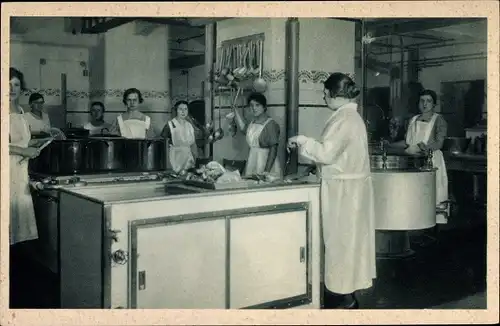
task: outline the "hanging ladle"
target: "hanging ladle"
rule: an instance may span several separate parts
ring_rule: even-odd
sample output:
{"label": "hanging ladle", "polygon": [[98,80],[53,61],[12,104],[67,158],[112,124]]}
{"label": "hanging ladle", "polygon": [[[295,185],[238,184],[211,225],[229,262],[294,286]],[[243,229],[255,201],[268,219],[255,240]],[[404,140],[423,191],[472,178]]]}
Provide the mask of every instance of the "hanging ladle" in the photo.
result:
{"label": "hanging ladle", "polygon": [[253,86],[255,91],[260,93],[264,93],[267,89],[267,85],[266,81],[262,78],[263,64],[262,66],[263,60],[263,43],[261,39],[259,42],[259,70],[259,77],[254,81]]}

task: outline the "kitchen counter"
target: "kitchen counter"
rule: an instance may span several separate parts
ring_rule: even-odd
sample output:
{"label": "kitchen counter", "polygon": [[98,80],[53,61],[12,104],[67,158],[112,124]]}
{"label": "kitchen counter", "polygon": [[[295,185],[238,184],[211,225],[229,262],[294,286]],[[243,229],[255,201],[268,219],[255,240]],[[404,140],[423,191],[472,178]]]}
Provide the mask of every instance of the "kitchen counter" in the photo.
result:
{"label": "kitchen counter", "polygon": [[112,183],[80,188],[66,188],[62,191],[78,194],[92,201],[104,204],[114,204],[132,202],[136,202],[179,199],[191,198],[191,199],[208,196],[246,193],[268,191],[275,191],[281,189],[294,188],[292,189],[302,188],[319,187],[319,183],[306,181],[301,181],[297,180],[289,182],[280,181],[269,183],[264,183],[252,185],[246,188],[232,189],[206,189],[184,184],[179,180],[171,180],[166,181],[135,183],[123,184],[119,187]]}
{"label": "kitchen counter", "polygon": [[445,152],[443,153],[446,165],[447,170],[452,171],[458,171],[474,173],[478,173],[482,174],[487,172],[487,155],[482,155],[465,153],[455,154]]}
{"label": "kitchen counter", "polygon": [[177,179],[167,182],[150,182],[125,185],[107,185],[60,189],[60,196],[60,244],[61,308],[111,308],[180,309],[301,308],[320,309],[320,227],[319,184],[299,181],[257,185],[244,189],[208,190],[180,184]]}

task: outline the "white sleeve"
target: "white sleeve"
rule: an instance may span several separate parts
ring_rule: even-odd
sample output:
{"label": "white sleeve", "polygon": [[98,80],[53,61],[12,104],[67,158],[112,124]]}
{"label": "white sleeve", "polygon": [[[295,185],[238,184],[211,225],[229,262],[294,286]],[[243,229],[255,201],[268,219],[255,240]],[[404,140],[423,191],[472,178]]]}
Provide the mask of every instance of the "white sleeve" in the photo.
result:
{"label": "white sleeve", "polygon": [[353,127],[349,122],[349,120],[342,117],[341,117],[331,123],[328,127],[322,141],[321,142],[309,137],[299,149],[299,154],[305,158],[313,161],[316,163],[327,165],[335,164],[339,157],[346,149],[350,141]]}

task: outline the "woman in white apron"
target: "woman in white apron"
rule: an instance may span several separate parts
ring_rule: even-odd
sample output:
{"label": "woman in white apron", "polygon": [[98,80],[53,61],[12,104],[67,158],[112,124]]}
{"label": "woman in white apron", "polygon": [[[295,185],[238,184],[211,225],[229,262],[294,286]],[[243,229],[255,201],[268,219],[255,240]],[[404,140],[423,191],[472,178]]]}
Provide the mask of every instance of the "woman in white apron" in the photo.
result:
{"label": "woman in white apron", "polygon": [[[396,147],[404,147],[406,152],[413,155],[418,154],[426,154],[430,150],[434,151],[432,159],[434,168],[437,168],[436,175],[436,208],[448,200],[448,180],[445,162],[441,149],[447,134],[447,124],[444,118],[440,115],[435,113],[434,109],[437,102],[437,96],[435,92],[431,90],[425,90],[420,93],[419,102],[419,107],[421,114],[413,117],[409,123],[405,141],[392,144],[389,146]],[[435,223],[442,224],[447,224],[447,218],[442,214],[437,214]]]}
{"label": "woman in white apron", "polygon": [[150,117],[139,111],[139,105],[143,103],[143,98],[141,92],[135,88],[130,88],[125,91],[123,97],[123,102],[127,108],[127,112],[119,115],[116,120],[112,128],[113,131],[118,131],[122,137],[132,139],[138,139],[153,138],[154,134],[152,129]]}
{"label": "woman in white apron", "polygon": [[320,140],[316,140],[302,135],[293,137],[288,140],[288,149],[298,147],[299,155],[316,163],[318,176],[321,182],[321,197],[322,231],[325,249],[324,281],[325,285],[325,307],[329,308],[333,304],[336,308],[353,309],[359,307],[354,295],[355,291],[370,288],[376,275],[375,225],[373,187],[371,177],[367,135],[365,123],[357,111],[357,105],[354,101],[360,92],[351,78],[342,73],[334,73],[324,82],[324,98],[327,105],[333,112],[327,121]]}
{"label": "woman in white apron", "polygon": [[84,129],[89,130],[89,135],[98,135],[105,134],[110,132],[112,128],[111,124],[104,121],[104,117],[105,109],[103,102],[92,102],[90,108],[90,121],[84,125]]}
{"label": "woman in white apron", "polygon": [[167,123],[163,129],[162,136],[166,141],[167,149],[169,153],[169,161],[173,170],[177,173],[195,167],[195,161],[198,155],[195,134],[195,130],[190,120],[188,108],[188,103],[185,101],[179,101],[174,106],[174,118]]}
{"label": "woman in white apron", "polygon": [[246,141],[250,148],[245,169],[245,175],[248,176],[263,174],[270,174],[278,178],[282,178],[282,168],[278,156],[278,151],[280,130],[279,126],[267,113],[267,101],[265,96],[259,93],[254,93],[248,96],[248,105],[253,115],[253,119],[248,125],[243,116],[237,109],[235,112],[235,117],[240,131],[246,135]]}
{"label": "woman in white apron", "polygon": [[17,285],[23,281],[21,277],[23,263],[27,259],[25,250],[29,250],[34,245],[33,242],[38,238],[38,234],[33,204],[30,191],[28,169],[28,159],[37,157],[39,153],[38,149],[33,147],[29,147],[31,136],[28,124],[25,119],[25,115],[23,110],[19,104],[19,98],[24,87],[24,78],[22,73],[16,69],[10,68],[9,82],[10,88],[10,117],[9,140],[10,198],[10,219],[9,228],[10,232],[9,236],[10,244],[10,289],[11,307],[17,307],[16,301]]}

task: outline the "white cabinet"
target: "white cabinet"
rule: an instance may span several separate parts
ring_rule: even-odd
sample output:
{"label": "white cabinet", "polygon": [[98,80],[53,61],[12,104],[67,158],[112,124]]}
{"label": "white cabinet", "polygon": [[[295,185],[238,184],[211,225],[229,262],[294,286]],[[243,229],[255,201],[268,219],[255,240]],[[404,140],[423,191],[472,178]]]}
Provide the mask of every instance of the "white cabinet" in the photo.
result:
{"label": "white cabinet", "polygon": [[225,309],[226,273],[226,256],[225,219],[186,222],[175,224],[162,224],[139,226],[132,230],[132,250],[136,252],[136,263],[132,265],[131,277],[132,301],[133,308],[161,309]]}
{"label": "white cabinet", "polygon": [[307,210],[294,211],[279,213],[267,212],[267,214],[230,218],[230,252],[230,308],[235,309],[268,304],[307,294],[308,285],[307,272]]}

